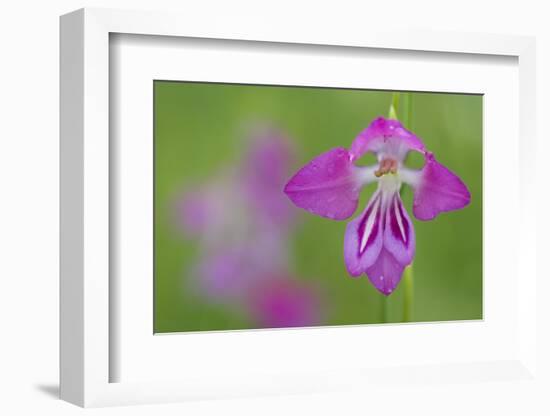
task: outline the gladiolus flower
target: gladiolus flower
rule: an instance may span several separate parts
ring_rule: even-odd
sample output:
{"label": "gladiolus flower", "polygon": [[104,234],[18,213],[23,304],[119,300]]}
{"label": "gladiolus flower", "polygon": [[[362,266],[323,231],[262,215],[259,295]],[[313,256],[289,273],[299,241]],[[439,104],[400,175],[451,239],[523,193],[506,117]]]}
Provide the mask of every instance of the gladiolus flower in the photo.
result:
{"label": "gladiolus flower", "polygon": [[[361,214],[347,224],[344,241],[344,261],[349,274],[355,278],[365,273],[374,286],[386,296],[393,292],[401,279],[404,268],[411,263],[415,254],[415,234],[412,222],[401,200],[400,190],[403,183],[412,187],[414,193],[413,214],[418,220],[430,220],[436,217],[439,213],[463,208],[470,203],[470,193],[460,178],[436,160],[433,154],[426,149],[420,138],[403,127],[400,121],[378,117],[356,137],[349,150],[343,147],[335,148],[317,157],[298,171],[286,185],[284,191],[295,205],[317,215],[334,220],[348,219],[357,209],[360,192],[363,186],[376,181],[378,186]],[[425,163],[422,169],[416,170],[404,166],[404,161],[410,150],[424,155]],[[357,166],[356,161],[366,153],[376,154],[378,164],[366,167]]]}

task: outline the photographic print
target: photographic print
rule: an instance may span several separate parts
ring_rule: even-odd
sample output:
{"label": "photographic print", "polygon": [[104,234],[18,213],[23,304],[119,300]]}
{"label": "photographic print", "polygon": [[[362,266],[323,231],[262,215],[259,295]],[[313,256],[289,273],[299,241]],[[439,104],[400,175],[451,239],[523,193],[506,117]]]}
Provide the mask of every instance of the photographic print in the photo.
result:
{"label": "photographic print", "polygon": [[167,81],[157,80],[154,87],[154,333],[160,333],[466,320],[482,319],[482,95],[467,94]]}

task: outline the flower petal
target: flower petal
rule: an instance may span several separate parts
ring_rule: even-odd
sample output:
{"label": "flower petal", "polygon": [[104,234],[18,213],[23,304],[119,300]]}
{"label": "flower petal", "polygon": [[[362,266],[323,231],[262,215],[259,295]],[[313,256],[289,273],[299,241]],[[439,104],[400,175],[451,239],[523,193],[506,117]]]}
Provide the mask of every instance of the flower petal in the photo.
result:
{"label": "flower petal", "polygon": [[349,152],[344,148],[335,148],[317,157],[297,172],[286,185],[284,191],[294,204],[313,213],[330,219],[341,220],[348,218],[356,211],[361,184],[357,174],[357,168],[353,165]]}
{"label": "flower petal", "polygon": [[398,191],[388,198],[386,210],[386,218],[384,230],[384,246],[395,258],[401,264],[406,265],[411,263],[415,253],[415,234],[413,225],[404,207]]}
{"label": "flower petal", "polygon": [[426,153],[426,162],[423,168],[420,172],[420,177],[415,187],[414,193],[413,212],[416,218],[423,220],[430,220],[436,217],[439,213],[449,211],[460,209],[469,204],[471,198],[468,189],[458,176],[436,161],[432,153]]}
{"label": "flower petal", "polygon": [[347,225],[344,242],[344,258],[347,270],[353,276],[359,276],[366,271],[366,269],[374,263],[378,257],[383,245],[383,230],[382,226],[383,220],[382,201],[381,192],[376,192],[372,197],[364,212]]}
{"label": "flower petal", "polygon": [[385,156],[389,156],[399,161],[403,161],[408,151],[412,150],[422,152],[426,151],[424,145],[420,139],[410,131],[406,130],[398,120],[386,119],[381,116],[372,121],[370,125],[359,134],[352,143],[350,152],[353,160],[357,160],[367,152],[371,152]]}
{"label": "flower petal", "polygon": [[401,279],[405,265],[397,260],[386,248],[382,248],[376,262],[366,270],[367,275],[372,284],[382,293],[387,296],[393,292],[399,283]]}

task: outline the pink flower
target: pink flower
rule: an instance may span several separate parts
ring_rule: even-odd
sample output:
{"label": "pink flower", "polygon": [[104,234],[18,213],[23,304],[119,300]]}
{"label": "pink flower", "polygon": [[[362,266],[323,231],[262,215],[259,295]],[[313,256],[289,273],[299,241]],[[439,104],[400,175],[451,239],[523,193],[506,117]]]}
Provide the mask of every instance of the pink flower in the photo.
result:
{"label": "pink flower", "polygon": [[272,279],[266,279],[250,289],[247,303],[250,314],[260,327],[268,328],[309,326],[318,325],[321,321],[321,300],[318,293],[312,286],[284,274],[280,276],[274,274]]}
{"label": "pink flower", "polygon": [[[344,242],[344,258],[347,269],[351,276],[357,277],[365,273],[376,288],[385,295],[391,294],[399,283],[404,268],[412,262],[415,252],[415,235],[412,222],[404,207],[399,193],[403,182],[407,184],[414,190],[413,215],[420,220],[431,220],[442,212],[461,209],[470,203],[470,193],[460,178],[438,162],[417,136],[403,127],[399,121],[379,117],[355,138],[349,150],[343,147],[335,148],[317,157],[298,171],[287,184],[284,191],[294,204],[314,214],[334,220],[348,219],[357,209],[360,191],[368,183],[377,182],[378,186],[361,214],[347,224]],[[409,151],[415,151],[424,155],[425,163],[421,170],[409,169],[402,164]],[[366,167],[357,166],[355,162],[369,151],[377,156],[378,164]]]}
{"label": "pink flower", "polygon": [[287,255],[288,235],[297,210],[281,192],[290,171],[293,154],[287,139],[281,134],[272,129],[264,129],[252,135],[247,143],[243,159],[229,169],[223,170],[204,183],[192,187],[175,201],[175,220],[185,236],[197,242],[200,259],[194,267],[193,272],[200,293],[210,299],[220,301],[236,301],[244,296],[248,288],[257,281],[271,276],[273,270],[284,269],[288,263]]}

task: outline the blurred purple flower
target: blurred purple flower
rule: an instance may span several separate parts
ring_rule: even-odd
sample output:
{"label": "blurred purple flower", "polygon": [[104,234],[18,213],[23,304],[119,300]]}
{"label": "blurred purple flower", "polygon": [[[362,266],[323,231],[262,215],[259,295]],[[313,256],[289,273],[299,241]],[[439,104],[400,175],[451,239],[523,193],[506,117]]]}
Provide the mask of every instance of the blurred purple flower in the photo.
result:
{"label": "blurred purple flower", "polygon": [[206,261],[202,261],[198,263],[195,273],[200,276],[199,287],[201,293],[212,299],[227,298],[232,298],[237,296],[242,287],[246,287],[246,281],[245,277],[241,272],[244,268],[242,262],[242,254],[237,250],[233,250],[229,248],[225,251],[221,251],[217,253],[210,253]]}
{"label": "blurred purple flower", "polygon": [[[286,185],[285,192],[295,205],[317,215],[335,220],[348,219],[357,209],[360,191],[368,183],[377,182],[378,186],[363,212],[347,225],[344,242],[344,259],[349,274],[355,277],[365,273],[374,286],[386,296],[392,293],[400,281],[404,268],[412,262],[415,252],[415,235],[413,225],[404,207],[399,193],[403,182],[409,185],[414,189],[413,213],[418,220],[431,220],[442,212],[461,209],[470,203],[470,193],[460,178],[438,162],[417,136],[403,127],[399,121],[378,117],[356,137],[349,150],[341,147],[333,149],[315,158],[296,173]],[[409,169],[402,164],[409,151],[421,152],[425,159],[424,167],[419,170]],[[375,153],[379,164],[362,168],[354,163],[367,152]]]}
{"label": "blurred purple flower", "polygon": [[266,279],[261,283],[257,285],[250,292],[248,302],[250,314],[257,323],[262,327],[285,327],[308,326],[319,324],[321,317],[320,298],[316,290],[312,287],[289,276],[282,275],[271,279]]}
{"label": "blurred purple flower", "polygon": [[292,159],[292,150],[285,137],[271,129],[257,132],[248,141],[242,162],[232,170],[223,172],[209,181],[186,192],[176,203],[176,217],[185,235],[191,236],[199,242],[200,260],[194,269],[200,293],[212,300],[233,302],[243,298],[251,286],[257,282],[273,276],[273,270],[285,270],[288,266],[287,249],[289,228],[297,210],[284,195],[282,191],[290,170]]}
{"label": "blurred purple flower", "polygon": [[256,136],[254,140],[250,142],[249,148],[242,167],[241,176],[242,185],[248,201],[261,221],[278,227],[290,225],[296,210],[282,194],[282,190],[286,182],[294,158],[289,142],[278,133],[273,130],[267,130]]}
{"label": "blurred purple flower", "polygon": [[201,258],[194,270],[197,278],[200,291],[203,295],[212,300],[228,302],[237,301],[245,297],[250,286],[258,282],[272,277],[273,271],[287,267],[287,261],[284,247],[287,240],[278,237],[271,239],[259,232],[254,239],[247,243],[243,242],[236,244],[219,245],[215,247],[206,247],[203,251]]}
{"label": "blurred purple flower", "polygon": [[216,214],[218,208],[213,199],[211,193],[205,190],[198,190],[193,192],[188,192],[178,203],[176,216],[180,226],[187,233],[193,235],[197,235],[205,231],[209,223]]}

